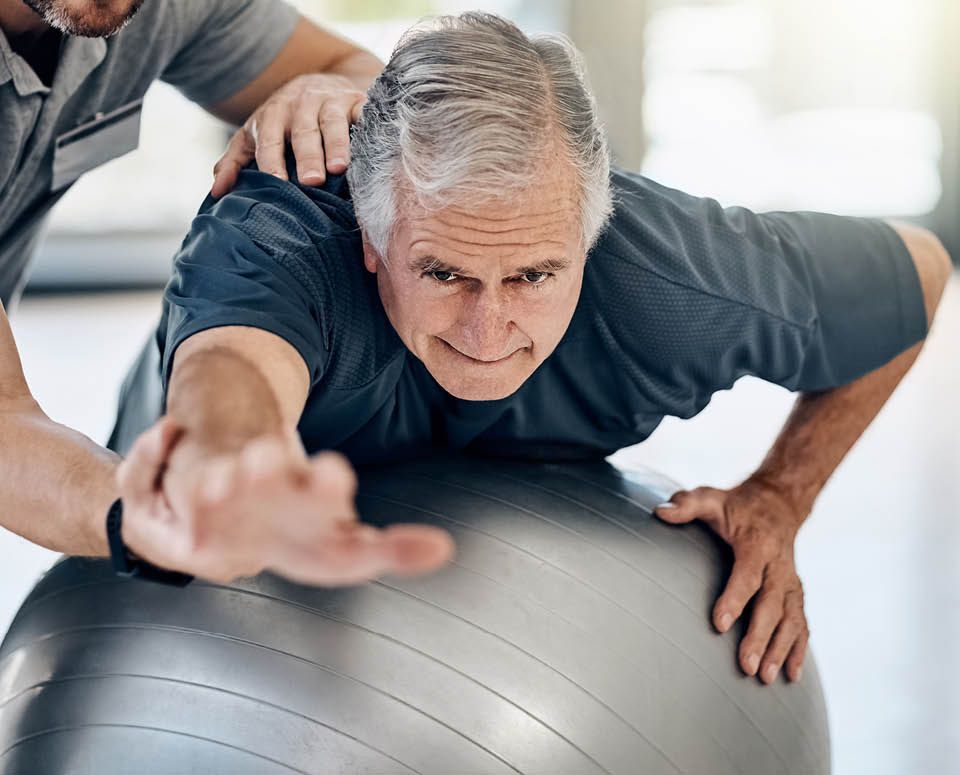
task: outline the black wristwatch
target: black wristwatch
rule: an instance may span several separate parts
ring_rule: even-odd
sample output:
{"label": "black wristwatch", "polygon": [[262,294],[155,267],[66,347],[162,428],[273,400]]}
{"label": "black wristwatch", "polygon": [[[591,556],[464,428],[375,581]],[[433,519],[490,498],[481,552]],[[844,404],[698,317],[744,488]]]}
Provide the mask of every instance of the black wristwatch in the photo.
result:
{"label": "black wristwatch", "polygon": [[117,575],[144,579],[173,586],[182,587],[190,583],[194,577],[190,575],[157,567],[138,557],[129,550],[122,540],[121,531],[123,512],[122,500],[118,498],[111,505],[107,513],[106,529],[113,569]]}

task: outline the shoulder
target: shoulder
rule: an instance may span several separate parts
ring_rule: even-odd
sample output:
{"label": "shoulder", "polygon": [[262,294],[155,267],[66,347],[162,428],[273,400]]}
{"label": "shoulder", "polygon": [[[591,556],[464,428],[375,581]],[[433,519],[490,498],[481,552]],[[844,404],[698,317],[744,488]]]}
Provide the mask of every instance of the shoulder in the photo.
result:
{"label": "shoulder", "polygon": [[307,187],[260,172],[252,167],[242,171],[234,188],[218,200],[208,195],[203,202],[177,255],[175,265],[179,275],[201,266],[214,267],[238,279],[260,277],[264,283],[275,284],[273,277],[282,277],[298,286],[321,307],[331,308],[340,294],[363,291],[362,242],[343,179],[335,176],[322,188]]}
{"label": "shoulder", "polygon": [[189,21],[185,18],[185,3],[180,0],[151,0],[143,3],[135,15],[119,32],[102,40],[106,48],[105,62],[94,71],[93,78],[110,81],[110,91],[124,88],[127,92],[135,91],[138,97],[142,97],[151,84],[159,77],[183,45],[190,29]]}
{"label": "shoulder", "polygon": [[638,174],[617,170],[612,175],[615,204],[614,216],[590,255],[595,280],[621,289],[626,294],[654,294],[674,299],[683,306],[740,309],[759,315],[769,315],[789,323],[805,326],[810,325],[813,312],[806,300],[802,278],[796,273],[799,248],[781,226],[743,207],[723,207],[715,199],[694,196],[663,185]]}
{"label": "shoulder", "polygon": [[145,35],[161,36],[198,34],[201,30],[200,25],[218,14],[234,12],[256,0],[164,0],[150,0],[143,3],[128,24],[113,37],[119,39],[135,36],[141,37]]}
{"label": "shoulder", "polygon": [[294,181],[287,181],[259,171],[253,166],[240,172],[235,188],[219,199],[208,196],[200,206],[198,220],[213,219],[228,229],[236,230],[270,256],[354,253],[361,250],[361,238],[344,176],[332,176],[323,187],[303,186]]}
{"label": "shoulder", "polygon": [[797,248],[786,234],[745,208],[724,208],[714,200],[685,194],[638,175],[614,172],[615,213],[586,262],[582,296],[572,337],[580,336],[612,356],[635,381],[649,386],[653,379],[667,395],[685,397],[671,411],[687,417],[709,400],[704,385],[727,387],[742,370],[751,341],[805,340],[816,325],[817,312],[802,274],[802,262],[795,261]]}
{"label": "shoulder", "polygon": [[[120,31],[104,40],[106,47],[106,61],[95,73],[95,78],[110,80],[111,90],[122,89],[137,91],[140,97],[157,78],[164,78],[170,67],[185,50],[195,51],[207,59],[207,69],[213,77],[223,77],[222,68],[229,65],[228,46],[237,51],[236,36],[224,41],[216,16],[234,12],[243,5],[249,4],[246,0],[150,0],[141,4],[135,15]],[[213,44],[197,46],[207,37]]]}
{"label": "shoulder", "polygon": [[331,175],[322,187],[303,186],[250,168],[241,173],[235,189],[218,201],[208,198],[201,213],[228,222],[272,259],[275,266],[293,276],[313,297],[330,347],[330,360],[324,380],[325,386],[340,390],[368,384],[403,347],[383,311],[374,277],[363,266],[361,233],[355,217],[345,176]]}
{"label": "shoulder", "polygon": [[197,12],[199,7],[207,7],[210,3],[191,3],[186,0],[150,0],[141,5],[133,18],[118,32],[105,40],[110,48],[117,47],[125,51],[134,51],[138,46],[141,57],[153,55],[157,50],[167,53],[175,52],[183,43],[185,38],[196,31],[196,22],[203,18]]}

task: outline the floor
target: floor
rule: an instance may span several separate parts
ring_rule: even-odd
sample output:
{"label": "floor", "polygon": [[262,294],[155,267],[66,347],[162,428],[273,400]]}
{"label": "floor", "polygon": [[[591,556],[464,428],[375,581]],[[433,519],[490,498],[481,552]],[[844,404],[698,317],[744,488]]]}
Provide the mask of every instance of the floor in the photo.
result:
{"label": "floor", "polygon": [[[812,640],[829,705],[836,775],[960,774],[960,538],[960,278],[952,281],[935,327],[914,369],[829,483],[798,539],[797,564],[805,585]],[[102,441],[109,430],[117,388],[128,363],[149,332],[158,313],[158,292],[26,297],[13,320],[32,390],[50,415]],[[779,428],[793,399],[785,390],[745,378],[691,421],[666,421],[646,443],[617,454],[618,464],[648,464],[688,486],[733,484],[756,465]],[[0,632],[4,631],[26,593],[55,555],[0,530]]]}

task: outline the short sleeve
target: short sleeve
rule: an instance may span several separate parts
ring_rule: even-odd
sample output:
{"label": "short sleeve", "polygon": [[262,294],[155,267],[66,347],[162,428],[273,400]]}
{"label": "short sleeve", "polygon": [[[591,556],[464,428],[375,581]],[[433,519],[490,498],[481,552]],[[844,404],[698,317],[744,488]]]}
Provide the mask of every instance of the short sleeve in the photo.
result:
{"label": "short sleeve", "polygon": [[[207,198],[175,258],[173,275],[164,293],[164,316],[159,334],[163,385],[167,386],[174,354],[180,343],[203,330],[226,326],[249,326],[276,334],[297,349],[308,368],[312,385],[322,377],[329,350],[322,308],[328,295],[324,279],[314,268],[320,260],[317,247],[308,240],[298,241],[295,234],[283,234],[276,219],[288,219],[279,206],[259,201],[236,189],[219,200]],[[244,172],[243,176],[270,177],[257,173]],[[271,233],[279,236],[271,241]]]}
{"label": "short sleeve", "polygon": [[761,214],[757,217],[779,236],[780,242],[799,265],[795,271],[802,276],[804,289],[809,295],[816,315],[800,370],[796,377],[796,388],[804,390],[825,389],[847,383],[883,365],[927,335],[927,322],[922,290],[914,262],[902,240],[890,225],[880,220],[806,212]]}
{"label": "short sleeve", "polygon": [[161,79],[177,88],[192,101],[204,106],[211,106],[232,96],[258,77],[276,57],[288,41],[300,17],[296,9],[283,0],[174,0],[172,22],[178,26],[183,43],[161,75]]}
{"label": "short sleeve", "polygon": [[893,229],[881,221],[816,213],[756,213],[741,207],[722,208],[715,200],[688,195],[633,174],[615,173],[616,207],[614,217],[589,259],[599,265],[589,281],[601,320],[594,325],[608,350],[617,352],[649,411],[658,406],[674,416],[690,417],[702,409],[716,391],[727,389],[741,376],[752,375],[793,390],[816,391],[843,385],[886,363],[926,335],[926,318],[920,284],[911,257]]}

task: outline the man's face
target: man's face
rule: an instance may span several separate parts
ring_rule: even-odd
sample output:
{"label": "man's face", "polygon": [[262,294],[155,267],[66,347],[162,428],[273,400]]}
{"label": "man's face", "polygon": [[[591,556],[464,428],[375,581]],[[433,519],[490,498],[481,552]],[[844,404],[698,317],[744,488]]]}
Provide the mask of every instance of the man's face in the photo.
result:
{"label": "man's face", "polygon": [[379,291],[386,314],[407,348],[423,362],[434,378],[450,395],[469,400],[495,400],[512,394],[554,350],[569,325],[580,294],[585,260],[581,240],[579,204],[570,165],[559,162],[545,166],[536,186],[506,200],[475,208],[452,207],[430,213],[408,207],[400,218],[389,247],[387,264],[365,243],[366,269],[377,274]]}
{"label": "man's face", "polygon": [[85,37],[106,37],[117,33],[136,13],[145,0],[22,0],[49,25],[69,35]]}

